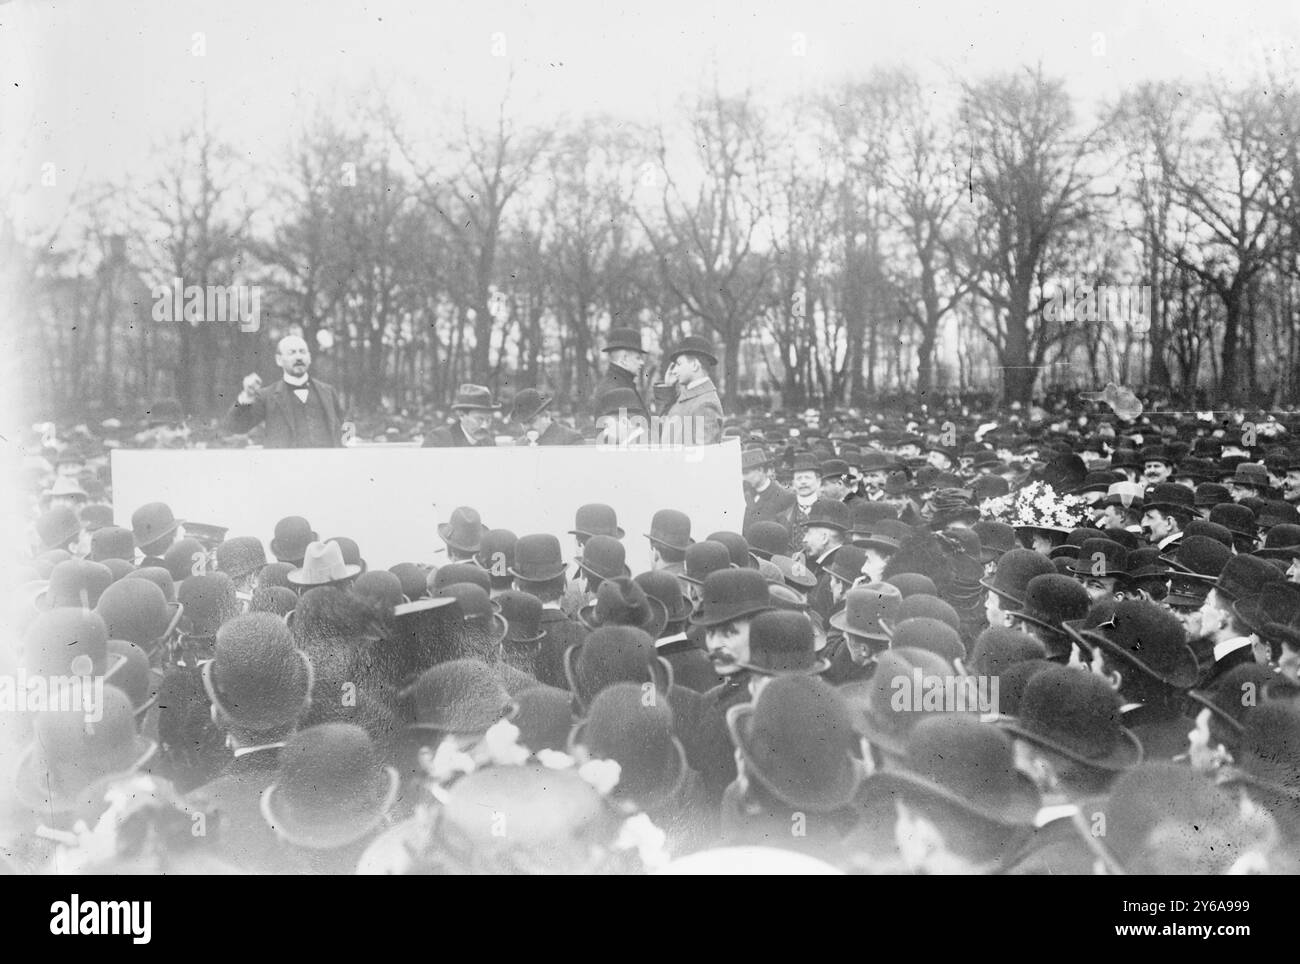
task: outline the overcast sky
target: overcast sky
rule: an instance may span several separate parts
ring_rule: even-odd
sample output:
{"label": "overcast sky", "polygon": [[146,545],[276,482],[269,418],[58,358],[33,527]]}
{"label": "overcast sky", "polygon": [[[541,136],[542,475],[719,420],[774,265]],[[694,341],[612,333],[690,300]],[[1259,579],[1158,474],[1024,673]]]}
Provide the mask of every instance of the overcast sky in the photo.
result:
{"label": "overcast sky", "polygon": [[626,7],[597,0],[461,2],[304,0],[13,0],[0,4],[0,190],[39,182],[43,164],[53,164],[59,181],[19,206],[27,213],[56,211],[78,180],[146,176],[162,144],[194,118],[205,98],[213,125],[256,163],[278,164],[289,131],[319,101],[346,112],[346,92],[375,86],[396,88],[404,114],[435,114],[437,104],[463,104],[478,117],[494,109],[512,69],[518,116],[543,121],[600,111],[652,123],[715,72],[725,92],[751,86],[774,100],[883,65],[906,62],[939,83],[1042,61],[1048,72],[1065,77],[1084,110],[1143,78],[1202,77],[1208,72],[1242,79],[1247,63],[1280,56],[1299,64],[1300,3],[1272,0],[1052,3],[1023,0],[995,5],[960,2],[710,2],[706,0],[660,0]]}

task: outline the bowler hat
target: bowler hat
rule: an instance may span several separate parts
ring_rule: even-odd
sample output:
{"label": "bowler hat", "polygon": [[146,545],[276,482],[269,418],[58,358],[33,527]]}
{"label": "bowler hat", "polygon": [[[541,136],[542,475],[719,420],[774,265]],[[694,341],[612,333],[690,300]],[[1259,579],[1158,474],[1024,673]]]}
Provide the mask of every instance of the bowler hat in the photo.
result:
{"label": "bowler hat", "polygon": [[632,800],[644,808],[672,800],[679,794],[690,773],[683,747],[675,735],[672,711],[666,700],[646,701],[641,687],[632,681],[613,684],[601,690],[592,701],[583,720],[573,726],[568,746],[595,759],[615,761],[619,766],[619,779],[612,792],[615,798]]}
{"label": "bowler hat", "polygon": [[871,776],[869,784],[891,795],[915,796],[938,802],[981,821],[1004,827],[1032,828],[1042,801],[1033,780],[1016,768],[1014,750],[1010,739],[995,727],[984,725],[975,716],[964,714],[942,714],[921,719],[912,730],[898,766]]}
{"label": "bowler hat", "polygon": [[509,569],[514,565],[515,548],[519,537],[512,531],[507,529],[490,529],[483,536],[479,550],[475,555],[475,563],[489,574],[492,580],[503,580],[507,585],[510,580]]}
{"label": "bowler hat", "polygon": [[753,554],[761,559],[770,559],[773,555],[785,554],[789,551],[790,541],[789,530],[779,522],[765,520],[751,523],[745,530],[745,537]]}
{"label": "bowler hat", "polygon": [[1215,587],[1216,594],[1230,602],[1259,593],[1269,582],[1280,581],[1284,578],[1282,573],[1268,562],[1253,555],[1237,554],[1229,557],[1218,577]]}
{"label": "bowler hat", "polygon": [[499,410],[502,406],[498,403],[494,403],[489,389],[484,386],[466,383],[459,386],[452,404],[450,407],[452,411],[473,410],[487,410],[492,411]]}
{"label": "bowler hat", "polygon": [[724,545],[728,550],[731,563],[740,568],[757,568],[756,558],[751,555],[749,543],[745,537],[739,533],[723,530],[710,534],[706,539]]}
{"label": "bowler hat", "polygon": [[871,744],[896,757],[902,755],[910,731],[928,713],[943,712],[935,709],[925,710],[923,703],[902,704],[896,699],[901,681],[913,681],[919,672],[921,678],[943,678],[952,676],[954,668],[934,651],[914,649],[889,649],[876,656],[875,671],[870,678],[851,682],[840,688],[856,715],[859,729]]}
{"label": "bowler hat", "polygon": [[890,649],[917,649],[933,652],[952,664],[965,658],[966,652],[959,633],[948,623],[940,619],[927,616],[915,616],[899,620],[892,625]]}
{"label": "bowler hat", "polygon": [[81,508],[78,515],[82,528],[88,532],[93,532],[101,528],[113,525],[113,511],[111,506],[99,504],[90,504]]}
{"label": "bowler hat", "polygon": [[853,585],[862,575],[862,569],[867,559],[866,550],[856,545],[844,545],[836,550],[832,559],[831,564],[826,570],[831,576],[847,586]]}
{"label": "bowler hat", "polygon": [[981,561],[987,563],[1000,559],[1002,555],[1016,547],[1017,543],[1014,528],[1006,523],[988,520],[982,520],[973,524],[971,528],[980,539],[981,547]]}
{"label": "bowler hat", "polygon": [[174,532],[181,523],[174,518],[171,508],[163,502],[152,502],[142,506],[133,513],[131,522],[134,541],[136,546],[147,551],[147,547]]}
{"label": "bowler hat", "polygon": [[490,628],[497,643],[502,641],[508,633],[508,626],[505,619],[501,614],[499,605],[492,600],[488,591],[478,585],[464,582],[444,586],[435,594],[435,598],[447,598],[455,601],[464,623],[484,629]]}
{"label": "bowler hat", "polygon": [[508,626],[508,630],[505,642],[513,644],[529,644],[538,642],[547,635],[541,626],[543,609],[541,601],[531,594],[515,590],[508,590],[499,594],[495,600]]}
{"label": "bowler hat", "polygon": [[185,611],[179,625],[182,632],[188,636],[213,637],[223,623],[238,614],[239,606],[234,585],[229,576],[219,572],[208,572],[188,577],[176,587],[177,598]]}
{"label": "bowler hat", "polygon": [[587,707],[602,689],[617,682],[631,682],[639,685],[652,682],[658,692],[667,693],[672,686],[672,673],[670,665],[657,655],[653,638],[640,629],[630,626],[604,626],[595,629],[579,644],[569,647],[564,654],[565,671],[571,690],[582,706]]}
{"label": "bowler hat", "polygon": [[83,792],[99,779],[111,774],[133,772],[144,766],[157,751],[157,744],[138,733],[134,707],[127,695],[115,686],[105,685],[97,702],[99,720],[89,721],[84,707],[64,711],[35,713],[33,723],[34,739],[18,760],[10,779],[14,796],[38,813],[49,815],[73,812],[84,803]]}
{"label": "bowler hat", "polygon": [[746,774],[783,803],[794,808],[817,813],[831,812],[851,805],[862,780],[862,768],[855,755],[858,738],[852,712],[842,695],[816,676],[802,674],[778,675],[761,690],[754,703],[732,706],[725,717],[734,742],[744,761]]}
{"label": "bowler hat", "polygon": [[135,554],[135,542],[131,531],[121,527],[109,526],[98,530],[91,535],[91,540],[89,558],[93,561],[101,562],[111,558],[123,559],[134,564]]}
{"label": "bowler hat", "polygon": [[199,541],[188,536],[173,543],[163,556],[161,563],[168,571],[177,584],[192,575],[209,569],[211,558]]}
{"label": "bowler hat", "polygon": [[140,646],[152,655],[158,643],[172,633],[183,614],[183,608],[179,602],[168,603],[162,590],[156,584],[144,579],[121,579],[109,586],[102,594],[95,610],[103,619],[110,637],[127,640]]}
{"label": "bowler hat", "polygon": [[714,572],[735,568],[731,555],[726,546],[720,542],[709,540],[703,540],[692,545],[686,550],[683,571],[678,578],[696,585],[701,585],[707,576]]}
{"label": "bowler hat", "polygon": [[301,566],[309,543],[318,541],[319,537],[304,517],[290,516],[282,519],[276,523],[274,534],[269,546],[271,552],[279,561]]}
{"label": "bowler hat", "polygon": [[366,836],[386,819],[398,796],[400,781],[397,770],[383,765],[369,737],[361,727],[344,723],[325,723],[294,734],[280,751],[276,780],[261,794],[261,812],[265,821],[280,836],[293,844],[314,849],[341,848]]}
{"label": "bowler hat", "polygon": [[457,583],[468,583],[478,586],[486,593],[490,593],[492,588],[492,580],[488,572],[475,563],[462,562],[444,564],[428,574],[427,585],[430,595],[437,596],[446,588]]}
{"label": "bowler hat", "polygon": [[579,616],[584,624],[593,629],[605,626],[628,626],[640,629],[654,639],[661,633],[667,620],[666,608],[657,598],[647,595],[640,585],[626,575],[603,580],[598,589],[595,601],[580,609]]}
{"label": "bowler hat", "polygon": [[757,570],[743,569],[725,569],[708,574],[702,585],[700,607],[691,617],[690,622],[695,625],[710,627],[749,617],[773,608],[767,582]]}
{"label": "bowler hat", "polygon": [[1188,645],[1182,623],[1174,613],[1158,604],[1142,600],[1124,600],[1116,604],[1109,622],[1094,629],[1079,630],[1087,643],[1100,646],[1106,654],[1119,658],[1150,678],[1182,692],[1196,684],[1198,676],[1196,656]]}
{"label": "bowler hat", "polygon": [[691,335],[684,338],[666,355],[666,361],[671,365],[680,355],[687,354],[699,357],[711,365],[717,365],[718,360],[711,343],[706,339],[700,336]]}
{"label": "bowler hat", "polygon": [[476,554],[481,548],[482,540],[488,529],[483,523],[477,510],[471,507],[460,506],[453,510],[448,522],[437,525],[438,535],[448,547],[465,553]]}
{"label": "bowler hat", "polygon": [[518,539],[515,549],[515,565],[508,571],[517,579],[524,582],[548,582],[563,575],[565,571],[565,565],[559,540],[555,536],[547,534],[525,534]]}
{"label": "bowler hat", "polygon": [[34,599],[37,609],[50,609],[58,607],[78,607],[93,610],[102,592],[109,587],[114,580],[111,570],[103,564],[81,559],[70,559],[57,564],[51,572],[47,587]]}
{"label": "bowler hat", "polygon": [[693,542],[690,537],[691,522],[689,517],[684,513],[674,509],[660,509],[653,514],[650,531],[646,536],[652,543],[684,552]]}
{"label": "bowler hat", "polygon": [[36,520],[35,527],[41,550],[61,549],[78,536],[81,530],[81,524],[75,511],[66,505],[61,505],[47,511]]}
{"label": "bowler hat", "polygon": [[522,390],[515,395],[511,413],[511,420],[523,423],[530,422],[549,407],[553,400],[552,396],[536,389],[529,388]]}
{"label": "bowler hat", "polygon": [[[1018,663],[1033,660],[1044,660],[1047,655],[1046,647],[1038,638],[1022,631],[1003,627],[988,627],[977,636],[971,648],[967,667],[974,675],[1001,676],[1005,670]],[[1077,582],[1069,577],[1060,577],[1077,586]],[[1035,579],[1051,578],[1043,576]]]}
{"label": "bowler hat", "polygon": [[126,574],[121,578],[134,578],[145,579],[152,582],[161,589],[167,602],[172,602],[176,601],[175,582],[166,568],[159,566],[143,566]]}
{"label": "bowler hat", "polygon": [[1272,527],[1268,532],[1265,537],[1263,546],[1255,551],[1254,555],[1266,558],[1289,559],[1300,558],[1300,525],[1290,524],[1279,524]]}
{"label": "bowler hat", "polygon": [[612,507],[604,504],[587,504],[579,507],[575,514],[574,528],[568,533],[589,538],[596,535],[610,536],[621,540],[625,534],[623,528],[618,525],[616,513]]}
{"label": "bowler hat", "polygon": [[415,682],[403,692],[402,697],[410,701],[414,720],[411,729],[463,735],[483,732],[502,719],[509,719],[518,709],[491,665],[475,659],[458,659],[438,664],[424,671]]}
{"label": "bowler hat", "polygon": [[26,627],[23,639],[22,664],[28,672],[45,676],[101,676],[105,674],[108,662],[107,647],[109,632],[105,622],[98,613],[80,608],[58,607],[42,613]]}
{"label": "bowler hat", "polygon": [[216,559],[217,569],[226,573],[236,580],[260,570],[267,562],[265,550],[260,539],[250,536],[230,538],[222,542],[216,549]]}
{"label": "bowler hat", "polygon": [[410,562],[403,562],[390,567],[389,571],[398,578],[401,583],[403,596],[410,602],[425,597],[428,593],[428,585],[427,581],[428,569],[416,563]]}
{"label": "bowler hat", "polygon": [[627,554],[622,543],[614,537],[602,535],[593,535],[584,542],[581,554],[576,561],[582,571],[597,579],[612,579],[620,577],[630,577],[631,573],[625,561]]}
{"label": "bowler hat", "polygon": [[842,533],[848,531],[851,527],[851,511],[845,503],[819,499],[812,506],[803,524],[806,528],[819,527],[834,529]]}
{"label": "bowler hat", "polygon": [[819,674],[829,668],[829,661],[816,653],[814,628],[806,614],[792,610],[776,610],[759,614],[750,624],[749,647],[749,661],[737,663],[741,667],[765,676],[777,676],[787,674]]}
{"label": "bowler hat", "polygon": [[1194,504],[1198,507],[1211,507],[1221,503],[1228,503],[1231,499],[1230,493],[1226,486],[1211,482],[1206,482],[1197,485],[1194,491]]}
{"label": "bowler hat", "polygon": [[1078,556],[1069,567],[1070,572],[1083,577],[1128,579],[1128,569],[1127,565],[1128,551],[1124,546],[1110,539],[1104,538],[1093,538],[1082,542]]}
{"label": "bowler hat", "polygon": [[1281,500],[1268,500],[1257,516],[1257,524],[1261,530],[1273,528],[1282,525],[1295,526],[1298,521],[1296,507],[1291,503]]}
{"label": "bowler hat", "polygon": [[663,570],[652,570],[636,576],[634,581],[643,589],[647,596],[657,599],[665,607],[667,623],[680,623],[690,615],[690,608],[677,577]]}
{"label": "bowler hat", "polygon": [[1146,490],[1142,506],[1144,510],[1158,510],[1166,514],[1175,513],[1190,517],[1195,514],[1195,493],[1185,486],[1175,483],[1159,483]]}
{"label": "bowler hat", "polygon": [[742,453],[742,471],[749,471],[754,469],[763,468],[771,464],[771,459],[764,448],[756,448],[750,447],[745,449]]}
{"label": "bowler hat", "polygon": [[802,452],[795,455],[792,467],[792,475],[802,472],[814,472],[820,479],[821,473],[821,462],[814,454],[806,452]]}
{"label": "bowler hat", "polygon": [[373,570],[359,574],[351,587],[354,594],[375,600],[387,607],[394,607],[403,603],[405,599],[400,578],[388,570]]}
{"label": "bowler hat", "polygon": [[613,327],[608,332],[602,352],[607,352],[615,350],[626,350],[638,352],[645,354],[646,352],[642,345],[641,333],[638,329],[623,327]]}
{"label": "bowler hat", "polygon": [[1018,704],[1016,717],[998,721],[998,725],[1009,733],[1095,770],[1118,771],[1140,763],[1143,757],[1142,746],[1135,734],[1121,724],[1121,697],[1101,676],[1064,666],[1054,666],[1036,673],[1028,682]]}
{"label": "bowler hat", "polygon": [[292,726],[307,707],[310,698],[313,673],[308,656],[294,647],[290,631],[283,620],[270,613],[260,612],[236,616],[218,630],[212,659],[202,664],[202,677],[204,688],[213,705],[240,727],[259,732]]}
{"label": "bowler hat", "polygon": [[1056,572],[1056,568],[1046,556],[1029,549],[1012,549],[999,558],[997,571],[992,579],[987,578],[980,580],[980,584],[1017,609],[1023,608],[1024,597],[1029,581],[1036,576]]}

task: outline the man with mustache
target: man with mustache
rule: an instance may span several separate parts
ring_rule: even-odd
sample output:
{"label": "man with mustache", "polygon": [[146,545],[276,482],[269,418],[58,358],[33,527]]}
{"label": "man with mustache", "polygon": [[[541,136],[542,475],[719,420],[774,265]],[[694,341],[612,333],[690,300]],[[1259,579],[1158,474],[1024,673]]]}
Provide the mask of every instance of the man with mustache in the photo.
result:
{"label": "man with mustache", "polygon": [[227,426],[230,431],[241,434],[264,422],[267,427],[263,445],[268,448],[309,448],[342,447],[341,434],[345,419],[342,404],[336,391],[332,386],[310,377],[311,354],[305,339],[290,334],[278,342],[275,359],[283,373],[283,378],[264,390],[259,375],[252,373],[245,377],[242,389],[227,416]]}
{"label": "man with mustache", "polygon": [[489,389],[484,386],[463,383],[458,390],[452,409],[458,419],[458,424],[440,428],[430,433],[423,443],[423,447],[494,447],[496,443],[492,429],[494,414],[502,405],[494,403]]}

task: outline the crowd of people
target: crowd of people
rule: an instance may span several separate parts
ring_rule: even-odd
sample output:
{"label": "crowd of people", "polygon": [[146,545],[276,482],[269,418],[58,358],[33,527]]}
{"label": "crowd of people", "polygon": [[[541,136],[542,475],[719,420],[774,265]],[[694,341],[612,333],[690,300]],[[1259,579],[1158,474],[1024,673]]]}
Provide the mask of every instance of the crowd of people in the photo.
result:
{"label": "crowd of people", "polygon": [[[724,419],[706,370],[717,360],[704,341],[687,342],[672,361],[678,404],[740,441],[746,517],[737,531],[701,532],[666,492],[647,534],[623,530],[617,505],[579,501],[567,533],[494,529],[472,505],[452,512],[425,556],[382,569],[367,566],[364,537],[320,534],[290,506],[272,534],[231,533],[219,519],[181,520],[162,502],[116,517],[104,447],[48,435],[26,463],[32,542],[9,566],[11,642],[0,656],[0,731],[6,767],[0,791],[0,860],[11,873],[780,873],[1179,874],[1294,873],[1300,844],[1300,416],[1112,411],[1099,399],[1043,417],[957,407],[887,413],[770,413]],[[259,380],[246,382],[232,414],[246,431],[261,420],[286,445],[337,431],[342,407],[314,404],[298,345],[280,343],[285,378],[268,404]],[[611,332],[612,371],[593,398],[597,416],[649,411],[636,378],[640,341]],[[495,437],[498,408],[485,387],[463,386],[453,421],[425,444],[470,446]],[[523,444],[583,442],[537,391],[515,396],[513,424]],[[646,538],[652,567],[633,574],[626,546]],[[60,701],[77,682],[84,700]]]}

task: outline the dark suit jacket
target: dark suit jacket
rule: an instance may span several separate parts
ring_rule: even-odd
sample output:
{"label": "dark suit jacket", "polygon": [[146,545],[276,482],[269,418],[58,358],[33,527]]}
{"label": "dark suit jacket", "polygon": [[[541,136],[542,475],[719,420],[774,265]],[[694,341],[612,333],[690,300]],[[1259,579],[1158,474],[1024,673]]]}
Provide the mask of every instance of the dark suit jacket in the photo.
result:
{"label": "dark suit jacket", "polygon": [[603,397],[612,390],[622,388],[634,390],[646,409],[647,416],[652,411],[647,404],[647,394],[643,392],[636,375],[629,371],[611,363],[593,391],[591,398],[592,413],[594,417],[599,417]]}
{"label": "dark suit jacket", "polygon": [[[295,448],[294,421],[287,406],[301,404],[293,394],[293,388],[282,379],[270,386],[261,388],[251,405],[241,405],[236,401],[227,415],[226,424],[230,431],[243,434],[265,421],[266,429],[263,443],[266,448]],[[328,430],[334,447],[340,447],[344,412],[337,391],[331,386],[312,377],[310,387],[318,396],[324,409]]]}
{"label": "dark suit jacket", "polygon": [[793,493],[775,482],[771,482],[760,494],[746,490],[746,507],[743,526],[747,530],[753,523],[763,521],[775,521],[788,526],[789,522],[789,509],[795,504],[795,497]]}
{"label": "dark suit jacket", "polygon": [[278,771],[278,749],[268,748],[234,758],[215,779],[190,792],[186,799],[205,812],[215,815],[218,822],[214,835],[217,841],[217,853],[247,872],[274,873],[278,868],[272,859],[278,851],[278,840],[261,815],[260,800],[262,793],[276,778]]}
{"label": "dark suit jacket", "polygon": [[430,433],[424,440],[422,447],[496,447],[495,437],[491,435],[476,446],[471,446],[459,424],[450,425],[442,427]]}
{"label": "dark suit jacket", "polygon": [[584,444],[584,438],[582,434],[564,425],[557,421],[553,421],[547,429],[538,439],[537,444],[541,446],[564,445],[579,445]]}
{"label": "dark suit jacket", "polygon": [[536,671],[534,675],[539,682],[566,690],[570,689],[563,662],[564,654],[569,647],[579,644],[584,640],[588,632],[582,625],[570,619],[560,610],[545,609],[542,614],[541,626],[546,635],[539,643],[536,658]]}

